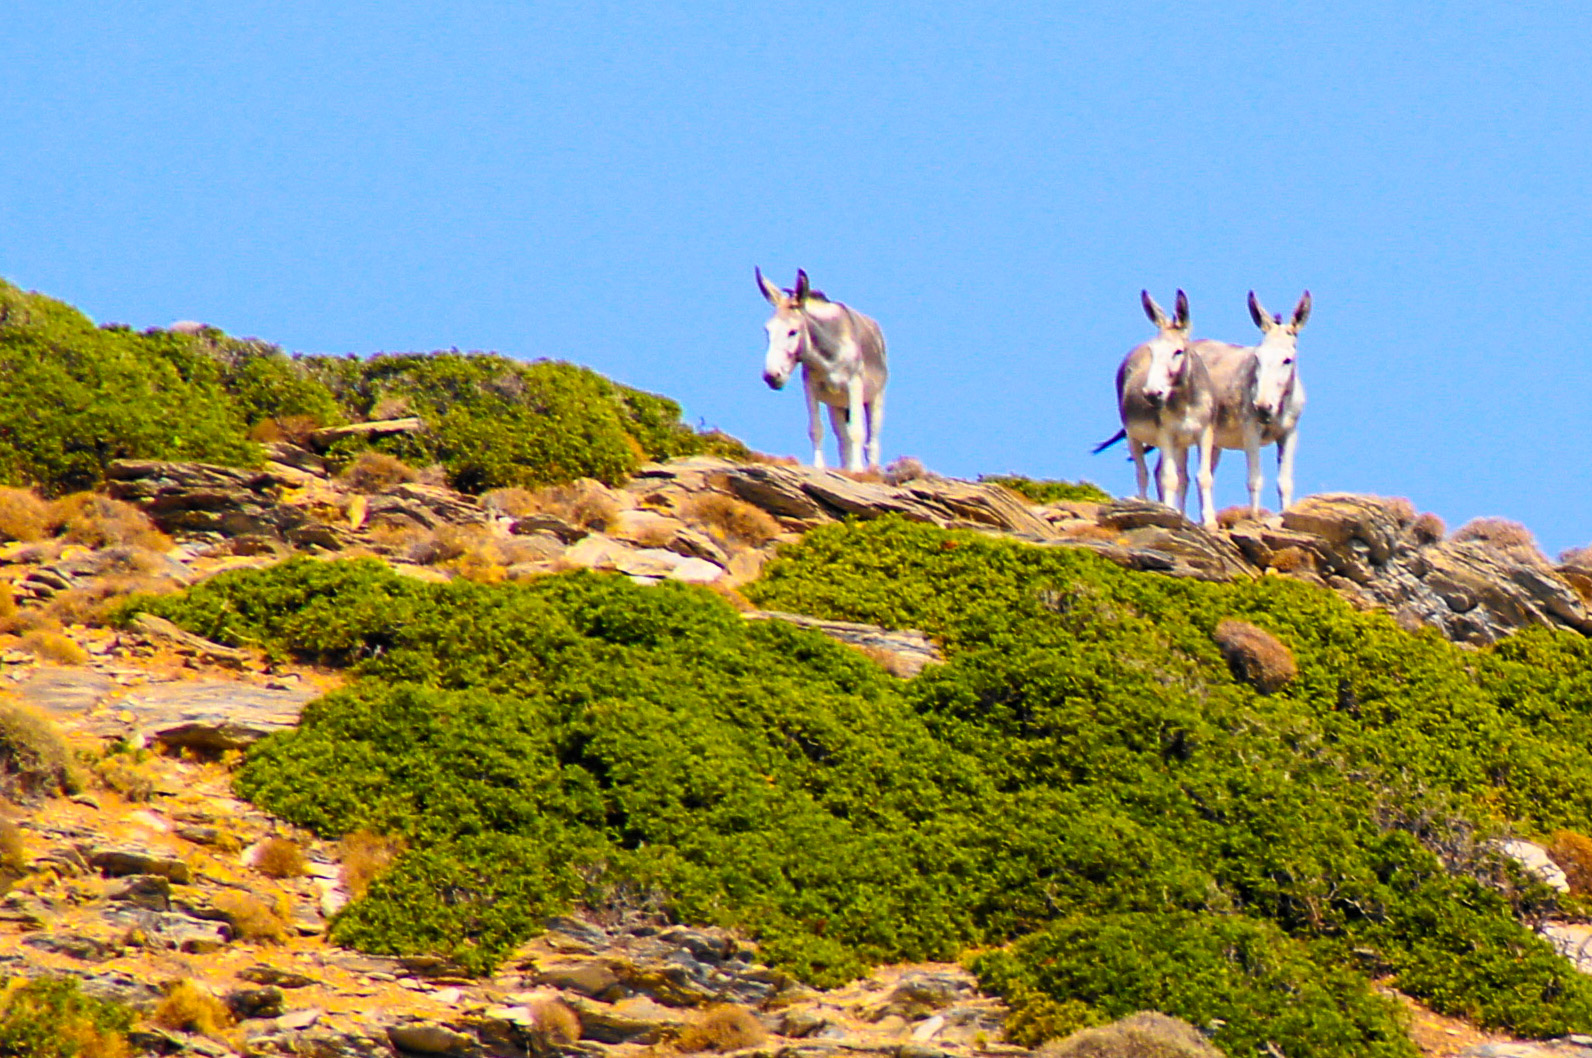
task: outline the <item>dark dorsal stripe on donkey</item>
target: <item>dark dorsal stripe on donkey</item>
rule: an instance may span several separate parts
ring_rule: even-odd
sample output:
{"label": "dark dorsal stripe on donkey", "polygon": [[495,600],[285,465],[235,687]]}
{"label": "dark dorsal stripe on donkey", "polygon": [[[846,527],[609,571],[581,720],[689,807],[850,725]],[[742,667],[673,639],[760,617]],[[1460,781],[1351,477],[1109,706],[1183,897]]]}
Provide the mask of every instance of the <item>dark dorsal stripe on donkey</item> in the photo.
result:
{"label": "dark dorsal stripe on donkey", "polygon": [[798,362],[802,365],[814,466],[824,468],[819,404],[827,406],[844,468],[851,470],[862,469],[879,465],[885,387],[888,377],[885,343],[877,322],[811,288],[805,271],[798,270],[795,288],[784,291],[761,274],[760,268],[755,271],[759,288],[776,311],[766,324],[769,341],[763,376],[770,388],[782,389]]}

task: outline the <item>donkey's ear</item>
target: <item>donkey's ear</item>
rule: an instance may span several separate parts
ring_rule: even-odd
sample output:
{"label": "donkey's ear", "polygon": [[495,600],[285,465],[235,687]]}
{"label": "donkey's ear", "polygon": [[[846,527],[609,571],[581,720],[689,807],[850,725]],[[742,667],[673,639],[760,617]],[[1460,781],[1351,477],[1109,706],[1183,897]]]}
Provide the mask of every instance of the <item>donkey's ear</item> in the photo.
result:
{"label": "donkey's ear", "polygon": [[1190,315],[1188,299],[1184,291],[1180,289],[1176,291],[1173,327],[1178,330],[1187,332],[1190,327]]}
{"label": "donkey's ear", "polygon": [[1269,331],[1275,322],[1259,301],[1255,293],[1250,291],[1248,297],[1248,306],[1252,319],[1262,332]]}
{"label": "donkey's ear", "polygon": [[1296,332],[1304,326],[1310,315],[1312,304],[1310,292],[1306,290],[1298,303],[1294,312],[1291,326]]}
{"label": "donkey's ear", "polygon": [[1146,290],[1141,290],[1141,302],[1145,312],[1150,321],[1158,327],[1164,328],[1169,325],[1165,313]]}
{"label": "donkey's ear", "polygon": [[763,275],[759,267],[754,270],[759,288],[767,300],[777,307],[783,307],[788,302],[788,298],[780,288]]}
{"label": "donkey's ear", "polygon": [[806,300],[810,295],[810,285],[808,277],[804,270],[798,269],[794,291],[795,301],[800,302]]}

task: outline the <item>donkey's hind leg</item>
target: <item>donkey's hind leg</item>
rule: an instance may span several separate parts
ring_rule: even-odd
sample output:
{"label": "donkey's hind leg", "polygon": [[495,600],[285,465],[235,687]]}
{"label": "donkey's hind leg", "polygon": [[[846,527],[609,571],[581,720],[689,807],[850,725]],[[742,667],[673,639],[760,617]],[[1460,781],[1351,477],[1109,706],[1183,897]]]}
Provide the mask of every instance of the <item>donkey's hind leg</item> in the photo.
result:
{"label": "donkey's hind leg", "polygon": [[848,451],[849,437],[849,414],[846,408],[828,404],[828,412],[832,430],[836,438],[839,449],[839,465],[841,469],[851,469]]}
{"label": "donkey's hind leg", "polygon": [[867,441],[866,443],[868,468],[876,468],[880,465],[881,449],[880,433],[884,416],[884,394],[881,390],[873,399],[866,404]]}
{"label": "donkey's hind leg", "polygon": [[1145,458],[1146,448],[1145,444],[1134,439],[1130,436],[1127,441],[1130,453],[1135,465],[1137,490],[1138,497],[1141,501],[1147,499],[1149,476]]}

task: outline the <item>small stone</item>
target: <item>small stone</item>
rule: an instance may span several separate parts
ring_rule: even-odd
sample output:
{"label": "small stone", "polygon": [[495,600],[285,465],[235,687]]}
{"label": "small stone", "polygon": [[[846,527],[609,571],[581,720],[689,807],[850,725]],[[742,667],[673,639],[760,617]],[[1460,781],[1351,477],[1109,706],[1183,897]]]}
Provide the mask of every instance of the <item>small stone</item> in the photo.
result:
{"label": "small stone", "polygon": [[444,1054],[462,1052],[471,1047],[476,1041],[443,1025],[428,1023],[414,1023],[389,1026],[387,1030],[388,1038],[395,1047],[401,1050],[426,1054]]}
{"label": "small stone", "polygon": [[158,874],[137,874],[126,876],[106,894],[110,900],[126,902],[153,911],[166,911],[170,909],[171,882],[168,877]]}
{"label": "small stone", "polygon": [[306,987],[317,983],[314,979],[300,973],[284,970],[264,964],[258,964],[246,968],[237,974],[237,978],[253,983],[287,989],[292,989]]}
{"label": "small stone", "polygon": [[301,1030],[312,1026],[317,1023],[323,1013],[320,1009],[306,1008],[285,1013],[276,1019],[276,1025],[279,1029],[289,1031]]}
{"label": "small stone", "polygon": [[190,868],[181,859],[169,854],[131,845],[99,846],[87,855],[87,864],[109,878],[130,875],[160,875],[177,884],[187,884],[190,879]]}
{"label": "small stone", "polygon": [[240,1020],[255,1018],[275,1018],[283,1013],[284,994],[279,987],[267,986],[258,988],[233,990],[224,997],[224,1001],[234,1016]]}

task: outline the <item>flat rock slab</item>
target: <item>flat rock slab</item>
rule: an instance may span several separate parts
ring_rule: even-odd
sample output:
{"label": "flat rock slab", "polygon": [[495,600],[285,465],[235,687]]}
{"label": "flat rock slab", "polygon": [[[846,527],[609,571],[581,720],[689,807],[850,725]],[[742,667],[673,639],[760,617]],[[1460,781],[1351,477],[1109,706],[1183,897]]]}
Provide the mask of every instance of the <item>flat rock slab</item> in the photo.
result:
{"label": "flat rock slab", "polygon": [[15,685],[14,690],[25,704],[69,724],[112,698],[120,689],[114,680],[102,674],[86,670],[47,668],[36,668]]}
{"label": "flat rock slab", "polygon": [[212,752],[245,748],[265,736],[296,727],[303,706],[319,694],[312,688],[275,689],[238,682],[194,681],[153,686],[131,693],[119,703],[119,721],[145,741]]}

